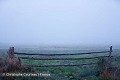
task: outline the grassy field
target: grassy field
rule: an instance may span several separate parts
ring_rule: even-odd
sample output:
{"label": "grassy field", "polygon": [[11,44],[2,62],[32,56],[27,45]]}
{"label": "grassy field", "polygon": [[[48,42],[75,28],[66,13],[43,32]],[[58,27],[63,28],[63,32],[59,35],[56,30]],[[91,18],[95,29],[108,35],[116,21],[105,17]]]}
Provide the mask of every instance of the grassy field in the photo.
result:
{"label": "grassy field", "polygon": [[[30,73],[46,73],[51,75],[49,77],[45,76],[33,77],[15,77],[16,80],[106,80],[108,79],[103,79],[102,77],[97,75],[99,71],[100,71],[105,67],[104,64],[107,64],[108,60],[107,58],[99,58],[101,59],[97,59],[83,60],[48,60],[50,61],[46,60],[32,60],[20,59],[22,60],[22,64],[23,66],[26,65],[54,65],[71,64],[71,65],[75,64],[92,63],[96,63],[98,64],[86,65],[78,66],[66,67],[60,66],[62,67],[31,67],[27,66],[29,67],[24,67],[24,70],[21,72]],[[97,55],[99,54],[95,54],[93,55],[84,55],[80,56],[82,55],[76,56],[77,55],[71,56],[54,56],[56,57],[52,56],[53,57],[49,56],[48,57],[42,56],[20,56],[23,57],[29,57],[46,58],[82,58],[89,57],[104,56],[102,55],[106,56],[108,54],[103,54]],[[120,57],[115,55],[114,56],[112,59],[111,67],[114,67],[118,69],[119,71],[120,67]],[[4,55],[3,61],[6,55],[2,54],[1,53],[2,58]],[[118,80],[120,79],[115,79],[117,80]],[[110,79],[113,80],[114,80],[114,79]],[[119,53],[118,51],[117,53]],[[103,60],[105,61],[102,61]]]}
{"label": "grassy field", "polygon": [[[86,80],[84,79],[89,80],[103,80],[98,76],[96,76],[99,70],[100,70],[100,66],[97,64],[94,64],[90,65],[86,65],[70,67],[69,66],[67,67],[42,67],[32,68],[33,71],[40,73],[47,73],[52,75],[49,77],[42,77],[43,79],[48,80],[48,79],[53,80]],[[93,63],[97,63],[101,60],[99,59],[92,59],[88,60],[48,60],[50,61],[46,60],[22,60],[23,65],[29,64],[30,65],[58,65],[67,64],[65,65],[69,64],[73,65],[74,64],[92,63],[95,62]],[[75,56],[77,55],[73,56],[55,56],[58,58],[62,57],[67,58],[65,57],[69,58],[74,57],[74,58],[78,58],[89,57],[87,56],[91,57],[100,56],[102,55],[98,55],[94,54],[96,55],[91,55]],[[40,56],[30,56],[33,57],[38,57],[44,58],[46,57]],[[52,56],[51,58],[53,58]],[[101,59],[103,59],[102,57]],[[106,58],[105,60],[107,60]]]}
{"label": "grassy field", "polygon": [[[50,77],[37,77],[35,78],[34,76],[34,80],[35,79],[40,78],[44,80],[49,80],[47,79],[52,80],[104,80],[99,76],[97,76],[98,70],[99,72],[101,68],[102,67],[97,64],[92,64],[94,65],[85,65],[81,66],[69,67],[42,67],[32,68],[32,71],[34,71],[38,73],[47,73],[51,75]],[[34,65],[53,65],[68,64],[78,64],[85,63],[98,62],[101,60],[99,59],[93,59],[91,60],[78,60],[80,61],[76,60],[65,60],[61,61],[57,60],[52,61],[54,60],[46,61],[48,60],[43,61],[33,60],[23,60],[22,62],[25,66],[25,64]],[[113,58],[112,61],[111,66],[114,67],[119,68],[120,70],[120,61],[118,60],[120,60],[117,56],[117,58]],[[28,78],[32,80],[33,80],[33,78]],[[106,58],[105,60],[107,60]]]}

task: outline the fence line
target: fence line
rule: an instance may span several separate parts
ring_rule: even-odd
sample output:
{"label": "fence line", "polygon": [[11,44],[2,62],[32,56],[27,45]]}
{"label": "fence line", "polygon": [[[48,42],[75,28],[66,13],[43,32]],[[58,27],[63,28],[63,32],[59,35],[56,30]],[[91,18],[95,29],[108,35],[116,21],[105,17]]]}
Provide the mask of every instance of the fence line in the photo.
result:
{"label": "fence line", "polygon": [[23,55],[35,55],[48,56],[53,56],[66,55],[78,55],[91,54],[95,54],[99,53],[97,54],[102,53],[107,53],[111,51],[102,51],[100,52],[88,52],[80,53],[76,53],[72,54],[74,53],[70,54],[38,54],[32,53],[34,54],[23,53],[19,53],[15,52],[14,54]]}
{"label": "fence line", "polygon": [[[23,55],[35,55],[48,56],[54,56],[67,55],[79,55],[92,54],[105,53],[109,53],[109,55],[107,56],[102,56],[87,58],[38,58],[30,57],[32,58],[28,57],[20,57],[18,58],[25,59],[38,60],[77,60],[88,59],[92,59],[104,57],[108,57],[109,61],[108,62],[110,66],[111,62],[111,59],[112,55],[111,57],[112,51],[112,46],[110,46],[110,50],[109,51],[105,51],[93,52],[79,53],[71,54],[35,54],[21,53],[14,52],[14,47],[10,47],[8,53],[8,54],[10,58],[14,57],[14,54]],[[95,63],[88,63],[90,64],[85,64],[73,65],[67,64],[69,65],[27,65],[25,66],[34,67],[51,67],[64,66],[77,66],[86,65],[97,64]]]}
{"label": "fence line", "polygon": [[[77,60],[90,59],[101,58],[106,57],[110,57],[108,56],[98,56],[100,57],[95,57],[83,58],[40,58],[28,57],[19,57],[23,59],[38,60]],[[111,57],[112,57],[112,56],[111,55]]]}
{"label": "fence line", "polygon": [[90,64],[85,64],[73,65],[70,64],[66,65],[26,65],[24,66],[33,67],[54,67],[65,66],[63,67],[68,66],[78,66],[87,65],[98,64],[96,63],[88,63]]}

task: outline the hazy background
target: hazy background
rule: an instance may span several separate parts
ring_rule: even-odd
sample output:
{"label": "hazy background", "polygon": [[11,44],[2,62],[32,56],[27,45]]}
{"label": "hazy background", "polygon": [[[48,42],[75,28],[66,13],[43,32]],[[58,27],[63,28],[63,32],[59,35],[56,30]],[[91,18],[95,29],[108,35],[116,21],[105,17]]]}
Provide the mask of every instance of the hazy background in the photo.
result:
{"label": "hazy background", "polygon": [[0,45],[9,45],[13,46],[18,45],[119,45],[120,43],[120,15],[120,1],[118,0],[0,0]]}

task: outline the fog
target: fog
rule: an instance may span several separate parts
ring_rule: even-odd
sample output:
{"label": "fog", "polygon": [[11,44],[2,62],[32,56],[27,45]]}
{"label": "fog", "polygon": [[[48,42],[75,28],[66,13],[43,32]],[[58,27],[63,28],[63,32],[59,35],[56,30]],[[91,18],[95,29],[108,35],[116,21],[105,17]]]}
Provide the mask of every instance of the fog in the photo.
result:
{"label": "fog", "polygon": [[120,32],[120,1],[118,0],[0,0],[0,43],[2,44],[17,45],[119,45],[120,43],[120,36],[119,38]]}

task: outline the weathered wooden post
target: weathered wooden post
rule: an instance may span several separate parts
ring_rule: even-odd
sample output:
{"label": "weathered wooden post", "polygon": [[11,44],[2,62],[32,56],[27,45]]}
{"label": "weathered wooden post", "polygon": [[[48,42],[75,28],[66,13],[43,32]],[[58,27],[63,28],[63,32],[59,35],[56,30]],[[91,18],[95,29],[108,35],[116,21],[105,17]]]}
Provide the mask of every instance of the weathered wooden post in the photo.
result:
{"label": "weathered wooden post", "polygon": [[11,71],[13,71],[20,70],[22,66],[21,65],[21,61],[19,57],[15,55],[14,54],[14,47],[10,47],[8,51],[8,55],[7,59],[8,65],[7,63],[8,69],[6,70]]}
{"label": "weathered wooden post", "polygon": [[110,46],[109,58],[110,57],[111,57],[112,50],[112,46]]}
{"label": "weathered wooden post", "polygon": [[110,46],[109,57],[108,61],[109,59],[108,63],[108,67],[111,67],[111,62],[112,62],[111,58],[112,54],[112,46]]}
{"label": "weathered wooden post", "polygon": [[8,56],[9,58],[13,58],[14,56],[14,47],[10,47],[8,51]]}

